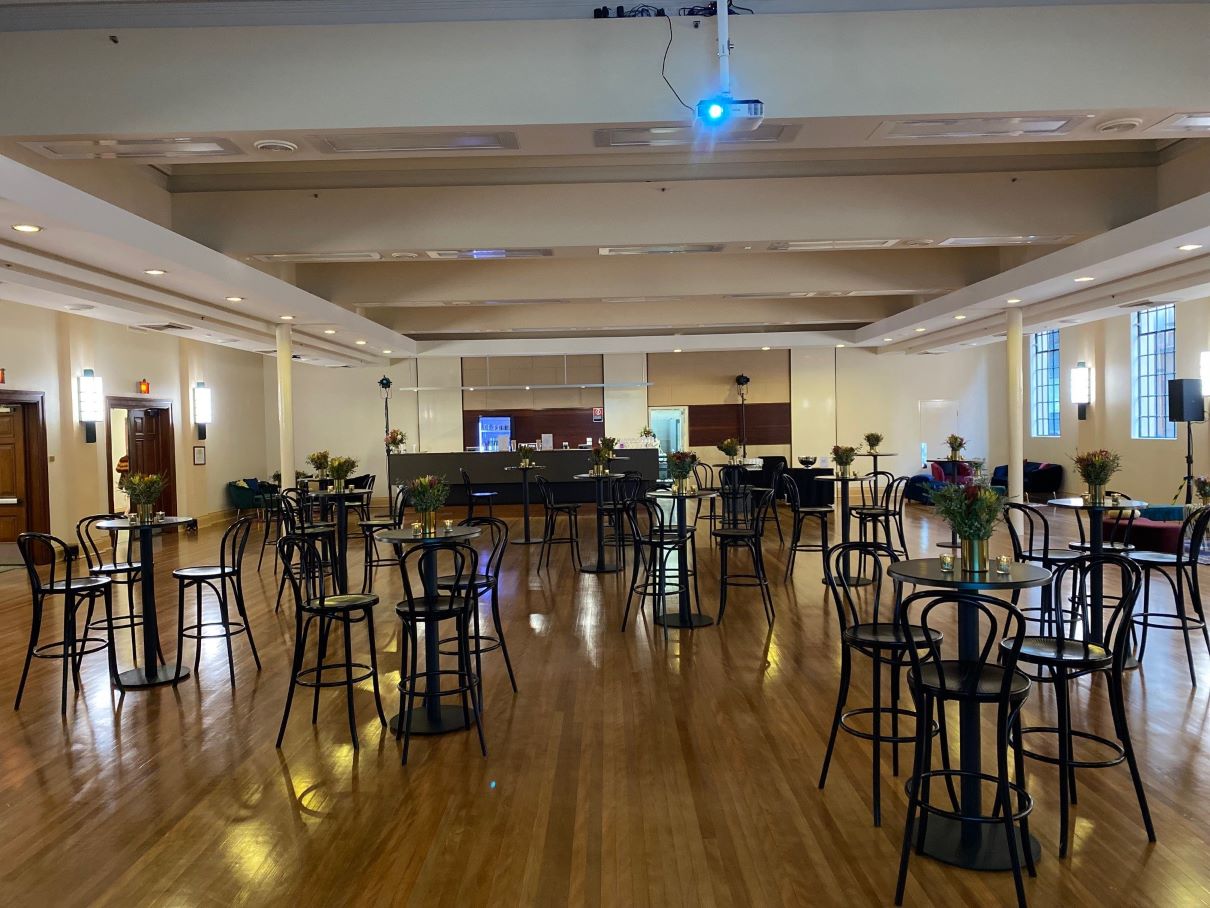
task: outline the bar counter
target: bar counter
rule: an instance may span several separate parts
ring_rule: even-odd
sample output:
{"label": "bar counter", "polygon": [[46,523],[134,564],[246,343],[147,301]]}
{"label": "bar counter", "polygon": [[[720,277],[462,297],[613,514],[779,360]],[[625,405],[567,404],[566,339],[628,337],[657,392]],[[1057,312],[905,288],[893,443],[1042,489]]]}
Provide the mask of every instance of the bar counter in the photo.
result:
{"label": "bar counter", "polygon": [[[391,486],[404,483],[419,475],[430,474],[444,477],[451,487],[449,502],[458,505],[465,504],[460,469],[466,469],[477,491],[496,491],[498,495],[495,501],[502,504],[521,503],[521,471],[504,469],[520,463],[520,455],[515,452],[435,452],[388,455],[388,475]],[[594,500],[594,483],[573,479],[574,475],[586,472],[591,464],[591,451],[587,449],[557,449],[532,453],[531,460],[544,469],[534,470],[530,479],[540,475],[553,485],[559,502],[590,502]],[[652,484],[658,477],[658,448],[626,448],[617,450],[612,466],[615,472],[637,471]],[[537,488],[530,490],[534,504],[538,504]]]}

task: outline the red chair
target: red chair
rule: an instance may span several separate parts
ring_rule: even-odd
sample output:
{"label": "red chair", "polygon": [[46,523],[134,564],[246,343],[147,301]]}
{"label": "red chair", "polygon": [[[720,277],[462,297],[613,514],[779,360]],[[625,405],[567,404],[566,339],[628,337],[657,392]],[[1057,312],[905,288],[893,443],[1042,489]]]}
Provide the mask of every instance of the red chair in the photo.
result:
{"label": "red chair", "polygon": [[961,486],[970,483],[974,475],[973,465],[964,461],[946,461],[944,468],[940,462],[934,462],[930,464],[933,479],[938,483],[955,482]]}

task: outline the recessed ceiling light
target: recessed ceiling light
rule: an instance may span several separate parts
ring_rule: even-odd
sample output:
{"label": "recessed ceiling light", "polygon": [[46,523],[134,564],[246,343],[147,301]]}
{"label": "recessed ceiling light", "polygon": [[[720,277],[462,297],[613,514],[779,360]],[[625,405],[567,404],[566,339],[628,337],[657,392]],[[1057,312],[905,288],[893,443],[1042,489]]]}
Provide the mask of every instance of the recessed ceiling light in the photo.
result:
{"label": "recessed ceiling light", "polygon": [[468,390],[473,392],[476,389],[473,387],[468,387],[467,391]]}
{"label": "recessed ceiling light", "polygon": [[294,315],[281,315],[279,318],[284,321],[289,321],[294,320]]}
{"label": "recessed ceiling light", "polygon": [[531,389],[530,386],[525,386],[525,390],[528,391],[532,390]]}
{"label": "recessed ceiling light", "polygon": [[156,268],[146,269],[145,268],[144,273],[151,276],[161,276],[167,273],[165,270]]}
{"label": "recessed ceiling light", "polygon": [[892,342],[894,338],[888,337],[884,337],[883,340],[885,342]]}
{"label": "recessed ceiling light", "polygon": [[674,348],[672,352],[677,353],[683,352],[681,348]]}
{"label": "recessed ceiling light", "polygon": [[[1184,252],[1188,252],[1197,250],[1203,248],[1201,244],[1190,243],[1178,246],[1178,250]],[[19,227],[13,229],[20,229]]]}
{"label": "recessed ceiling light", "polygon": [[918,328],[914,328],[915,332],[919,333],[923,332],[927,330],[925,327],[916,327]]}
{"label": "recessed ceiling light", "polygon": [[244,297],[234,296],[230,296],[225,298],[227,302],[235,303],[239,303],[244,301]]}
{"label": "recessed ceiling light", "polygon": [[326,335],[332,335],[336,334],[336,330],[334,329],[324,329],[323,333]]}
{"label": "recessed ceiling light", "polygon": [[846,345],[844,344],[837,344],[836,347],[838,349],[845,348]]}
{"label": "recessed ceiling light", "polygon": [[763,351],[767,351],[771,349],[769,346],[762,346],[761,349]]}
{"label": "recessed ceiling light", "polygon": [[967,317],[963,314],[956,314],[954,317],[955,320],[963,320]]}
{"label": "recessed ceiling light", "polygon": [[366,345],[367,341],[363,339],[360,339],[355,341],[356,346],[357,345]]}
{"label": "recessed ceiling light", "polygon": [[1010,305],[1020,303],[1022,300],[1019,298],[1006,298],[1006,303]]}
{"label": "recessed ceiling light", "polygon": [[1080,283],[1091,282],[1095,280],[1095,277],[1091,276],[1079,276],[1081,277],[1074,278],[1074,282]]}
{"label": "recessed ceiling light", "polygon": [[31,234],[40,232],[44,229],[39,226],[31,224],[14,224],[11,229],[18,232]]}

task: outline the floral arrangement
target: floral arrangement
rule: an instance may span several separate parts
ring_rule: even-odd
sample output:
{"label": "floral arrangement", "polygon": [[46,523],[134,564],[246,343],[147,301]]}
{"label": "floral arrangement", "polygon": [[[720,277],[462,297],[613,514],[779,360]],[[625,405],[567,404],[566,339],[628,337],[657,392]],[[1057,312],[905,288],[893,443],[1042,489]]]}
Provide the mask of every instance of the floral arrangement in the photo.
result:
{"label": "floral arrangement", "polygon": [[527,465],[531,462],[536,450],[534,446],[530,445],[519,445],[517,449],[521,464]]}
{"label": "floral arrangement", "polygon": [[717,445],[717,449],[725,455],[730,458],[738,456],[740,449],[740,444],[737,438],[731,437],[726,438]]}
{"label": "floral arrangement", "polygon": [[966,446],[966,442],[965,438],[952,432],[944,441],[950,449],[950,455],[952,459],[958,459],[959,454]]}
{"label": "floral arrangement", "polygon": [[316,471],[319,476],[324,476],[329,467],[331,458],[328,450],[320,450],[308,455],[306,459],[307,463]]}
{"label": "floral arrangement", "polygon": [[1114,474],[1120,469],[1121,463],[1120,457],[1117,453],[1101,449],[1076,454],[1073,461],[1077,471],[1083,480],[1090,486],[1104,486]]}
{"label": "floral arrangement", "polygon": [[407,436],[405,432],[397,429],[390,429],[384,437],[385,444],[393,453],[397,453],[407,441]]}
{"label": "floral arrangement", "polygon": [[[301,470],[295,470],[295,486],[301,480],[311,478],[311,474]],[[281,470],[275,470],[272,474],[273,482],[280,486],[281,484]]]}
{"label": "floral arrangement", "polygon": [[695,466],[698,462],[697,453],[689,451],[678,451],[668,454],[667,461],[668,473],[673,480],[685,480],[691,475]]}
{"label": "floral arrangement", "polygon": [[592,448],[591,453],[591,465],[595,468],[603,468],[608,466],[610,452],[602,446],[598,445]]}
{"label": "floral arrangement", "polygon": [[647,438],[654,438],[656,437],[654,432],[649,425],[645,425],[640,432],[640,437]]}
{"label": "floral arrangement", "polygon": [[852,465],[857,452],[856,448],[852,446],[848,446],[834,445],[831,450],[831,455],[834,462],[837,466],[848,467]]}
{"label": "floral arrangement", "polygon": [[150,474],[128,473],[125,478],[125,485],[123,490],[128,496],[132,505],[153,505],[160,497],[168,485],[168,477],[163,474]]}
{"label": "floral arrangement", "polygon": [[358,461],[353,458],[345,456],[336,456],[329,459],[327,468],[331,478],[338,482],[344,482],[358,468]]}
{"label": "floral arrangement", "polygon": [[599,446],[604,453],[605,459],[608,460],[614,456],[614,452],[617,446],[617,439],[613,437],[603,437],[600,441]]}
{"label": "floral arrangement", "polygon": [[946,521],[960,540],[984,540],[990,538],[1001,515],[1004,497],[989,486],[972,482],[965,485],[946,484],[932,492],[932,500],[936,513]]}
{"label": "floral arrangement", "polygon": [[884,440],[884,436],[880,433],[874,432],[864,434],[863,438],[869,452],[875,452]]}
{"label": "floral arrangement", "polygon": [[449,493],[449,487],[444,478],[427,474],[413,478],[408,485],[408,496],[413,506],[418,512],[429,513],[437,511],[445,504]]}
{"label": "floral arrangement", "polygon": [[1210,497],[1210,477],[1203,476],[1199,476],[1194,479],[1194,487],[1196,492],[1203,500]]}

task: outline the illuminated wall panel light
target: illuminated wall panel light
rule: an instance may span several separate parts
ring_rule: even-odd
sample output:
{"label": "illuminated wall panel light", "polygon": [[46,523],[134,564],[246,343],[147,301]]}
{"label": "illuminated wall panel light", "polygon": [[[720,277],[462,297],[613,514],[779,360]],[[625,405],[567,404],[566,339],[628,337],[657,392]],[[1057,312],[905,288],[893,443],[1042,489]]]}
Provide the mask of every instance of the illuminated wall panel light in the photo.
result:
{"label": "illuminated wall panel light", "polygon": [[91,444],[96,443],[96,424],[105,419],[105,405],[102,379],[91,369],[85,369],[77,380],[79,420],[85,427],[85,442]]}
{"label": "illuminated wall panel light", "polygon": [[207,427],[213,420],[213,402],[211,389],[206,386],[205,382],[198,381],[192,391],[192,402],[194,421],[197,426],[198,440],[206,440],[207,434]]}
{"label": "illuminated wall panel light", "polygon": [[1200,355],[1199,363],[1200,369],[1200,376],[1204,393],[1210,391],[1210,351],[1203,351]]}
{"label": "illuminated wall panel light", "polygon": [[1091,369],[1084,361],[1080,361],[1070,372],[1070,401],[1078,406],[1078,419],[1084,421],[1087,417],[1087,407],[1091,400],[1091,392],[1092,386]]}

